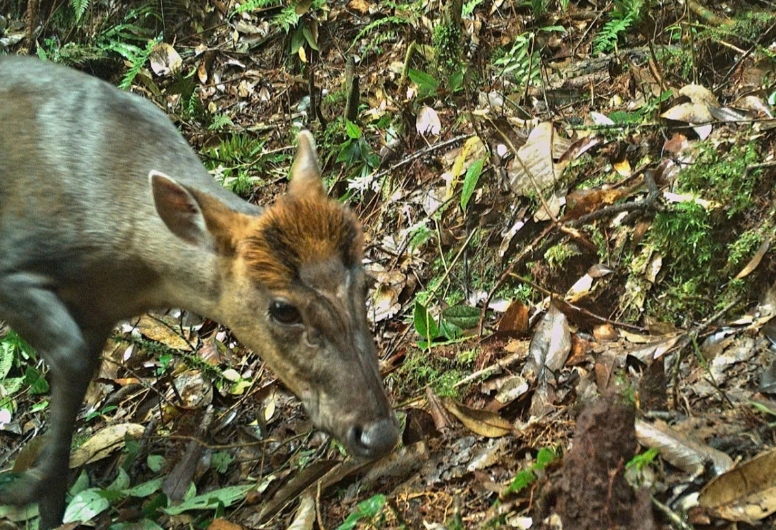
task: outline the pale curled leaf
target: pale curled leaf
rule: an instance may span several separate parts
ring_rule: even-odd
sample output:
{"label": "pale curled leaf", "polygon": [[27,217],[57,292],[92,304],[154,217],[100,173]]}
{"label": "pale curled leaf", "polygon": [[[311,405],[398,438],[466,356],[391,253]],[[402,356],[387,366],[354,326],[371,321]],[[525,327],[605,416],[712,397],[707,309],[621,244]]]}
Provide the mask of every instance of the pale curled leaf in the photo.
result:
{"label": "pale curled leaf", "polygon": [[422,135],[432,134],[433,135],[438,135],[441,130],[441,122],[439,117],[435,110],[428,106],[423,106],[419,112],[416,121],[416,128],[418,133]]}
{"label": "pale curled leaf", "polygon": [[513,192],[518,195],[536,194],[553,187],[566,163],[553,164],[554,144],[556,137],[552,124],[548,122],[542,122],[532,130],[526,143],[519,149],[515,158],[508,167],[509,182]]}
{"label": "pale curled leaf", "polygon": [[491,438],[497,438],[509,434],[514,431],[511,423],[496,413],[490,411],[474,409],[465,406],[450,398],[445,397],[441,400],[445,408],[459,420],[470,430],[479,435]]}
{"label": "pale curled leaf", "polygon": [[734,462],[728,455],[675,430],[660,420],[650,423],[638,419],[635,425],[637,440],[644,447],[658,449],[663,459],[686,472],[695,474],[703,471],[706,462],[711,462],[716,474],[720,474],[732,468]]}
{"label": "pale curled leaf", "polygon": [[123,423],[110,426],[99,431],[85,442],[72,453],[70,463],[71,468],[79,467],[88,463],[92,463],[107,457],[113,452],[123,447],[127,436],[136,439],[141,437],[144,432],[144,428],[141,424],[127,423]]}
{"label": "pale curled leaf", "polygon": [[315,500],[311,493],[306,493],[301,497],[299,506],[293,520],[286,529],[288,530],[312,530],[316,519]]}
{"label": "pale curled leaf", "polygon": [[540,382],[550,379],[553,373],[559,371],[564,365],[571,350],[571,335],[566,316],[558,309],[554,303],[550,303],[548,310],[540,322],[531,340],[529,351],[529,358],[523,373],[528,375],[532,370]]}

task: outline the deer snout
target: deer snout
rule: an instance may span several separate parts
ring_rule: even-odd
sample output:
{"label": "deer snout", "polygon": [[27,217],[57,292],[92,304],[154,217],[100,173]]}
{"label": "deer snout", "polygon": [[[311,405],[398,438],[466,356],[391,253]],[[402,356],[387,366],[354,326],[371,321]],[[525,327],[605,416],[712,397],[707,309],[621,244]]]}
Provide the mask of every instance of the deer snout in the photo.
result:
{"label": "deer snout", "polygon": [[354,426],[349,429],[347,435],[347,445],[349,449],[358,456],[363,458],[374,459],[385,455],[391,451],[397,443],[399,434],[398,426],[395,419],[393,417],[383,419],[361,426]]}

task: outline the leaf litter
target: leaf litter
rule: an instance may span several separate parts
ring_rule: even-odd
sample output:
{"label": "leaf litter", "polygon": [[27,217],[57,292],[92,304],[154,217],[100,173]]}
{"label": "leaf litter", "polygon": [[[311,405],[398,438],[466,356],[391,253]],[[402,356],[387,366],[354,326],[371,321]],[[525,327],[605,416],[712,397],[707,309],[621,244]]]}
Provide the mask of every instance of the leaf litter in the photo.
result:
{"label": "leaf litter", "polygon": [[[681,528],[681,519],[698,526],[730,522],[774,524],[773,417],[773,276],[771,190],[767,184],[720,198],[720,187],[772,176],[771,100],[757,49],[734,56],[710,39],[692,53],[703,55],[700,82],[674,76],[667,62],[677,49],[664,32],[622,35],[617,51],[591,53],[606,22],[582,5],[574,14],[556,7],[535,17],[504,2],[469,2],[462,24],[466,64],[482,78],[456,87],[434,62],[433,28],[445,13],[431,3],[392,10],[376,2],[297,3],[300,25],[290,32],[291,48],[263,9],[216,13],[222,22],[190,55],[165,42],[157,46],[135,90],[175,108],[174,72],[197,71],[199,101],[231,132],[248,131],[268,140],[251,162],[261,166],[259,201],[268,203],[287,169],[288,158],[271,158],[289,145],[289,122],[323,135],[305,80],[284,62],[289,49],[328,95],[341,89],[342,50],[357,54],[363,107],[347,154],[387,149],[370,161],[339,157],[345,138],[321,145],[336,195],[348,190],[355,211],[365,223],[373,286],[368,314],[375,327],[386,385],[404,425],[403,445],[383,460],[369,465],[348,460],[326,436],[315,432],[296,401],[253,355],[212,322],[184,323],[179,315],[149,315],[119,329],[81,415],[74,464],[90,471],[82,493],[85,520],[104,526],[115,516],[91,487],[129,491],[116,477],[116,468],[126,469],[132,487],[166,475],[166,495],[179,501],[154,511],[164,528],[187,527],[204,511],[213,517],[209,528],[413,527],[450,528],[492,526],[550,528],[560,519],[564,528]],[[4,420],[3,458],[19,472],[34,461],[34,437],[40,429],[39,396],[21,395]],[[758,157],[732,176],[686,186],[682,182],[709,152],[741,159],[746,146],[757,145]],[[728,231],[715,234],[727,243],[751,241],[740,254],[714,264],[705,291],[696,291],[704,261],[723,251],[717,245],[704,255],[702,234],[686,230],[721,218]],[[191,142],[202,149],[219,138],[214,130],[189,125]],[[699,275],[678,281],[682,258],[694,259]],[[655,13],[656,27],[669,27],[679,20],[669,8]],[[542,451],[550,448],[560,456],[556,464],[536,466]],[[333,120],[342,109],[324,97],[322,114]],[[752,197],[742,213],[732,214],[738,196]],[[543,47],[540,55],[517,45],[533,39]],[[674,248],[653,236],[661,229],[680,246]],[[402,125],[385,132],[379,122],[387,116]],[[121,509],[119,520],[152,523]],[[521,489],[513,486],[526,470],[535,475]],[[129,495],[121,506],[143,507]],[[541,64],[543,76],[532,77],[531,66]],[[688,214],[688,225],[671,224]],[[14,448],[26,444],[32,457]]]}

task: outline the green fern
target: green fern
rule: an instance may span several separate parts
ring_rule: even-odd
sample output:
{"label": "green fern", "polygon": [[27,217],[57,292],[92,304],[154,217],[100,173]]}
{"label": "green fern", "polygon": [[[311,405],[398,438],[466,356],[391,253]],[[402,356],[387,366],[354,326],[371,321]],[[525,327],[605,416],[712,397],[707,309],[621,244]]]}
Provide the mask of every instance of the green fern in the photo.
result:
{"label": "green fern", "polygon": [[71,0],[71,4],[73,8],[76,20],[77,23],[81,18],[87,9],[90,3],[90,0]]}
{"label": "green fern", "polygon": [[140,71],[149,59],[155,47],[162,40],[158,38],[149,41],[144,49],[138,47],[130,44],[115,42],[111,43],[109,49],[117,53],[123,57],[130,63],[130,67],[122,79],[118,87],[124,90],[129,88]]}
{"label": "green fern", "polygon": [[283,2],[276,0],[247,0],[247,1],[238,6],[235,10],[236,15],[237,14],[254,11],[255,10],[279,5]]}
{"label": "green fern", "polygon": [[644,8],[645,0],[614,0],[615,7],[609,19],[604,25],[594,40],[594,54],[607,53],[613,51],[616,44],[621,36],[623,35],[639,22],[645,10]]}

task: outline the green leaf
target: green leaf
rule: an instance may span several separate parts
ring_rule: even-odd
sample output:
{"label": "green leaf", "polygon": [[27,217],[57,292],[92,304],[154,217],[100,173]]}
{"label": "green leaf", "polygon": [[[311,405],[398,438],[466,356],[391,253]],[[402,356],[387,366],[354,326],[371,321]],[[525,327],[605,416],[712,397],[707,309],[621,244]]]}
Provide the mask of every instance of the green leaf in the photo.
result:
{"label": "green leaf", "polygon": [[74,496],[88,489],[90,485],[89,477],[85,470],[82,470],[72,487],[69,490],[69,495]]}
{"label": "green leaf", "polygon": [[227,507],[243,499],[247,493],[255,487],[254,485],[244,485],[227,487],[192,497],[178,505],[161,509],[169,515],[177,515],[190,510],[215,510],[221,507]]}
{"label": "green leaf", "polygon": [[346,132],[348,137],[355,140],[361,138],[362,132],[358,125],[346,119]]}
{"label": "green leaf", "polygon": [[453,324],[462,329],[467,329],[472,328],[478,325],[481,313],[480,309],[471,306],[461,305],[457,305],[446,308],[442,313],[445,320]]}
{"label": "green leaf", "polygon": [[34,367],[28,366],[25,372],[24,381],[30,388],[30,393],[33,395],[39,395],[49,393],[50,387],[45,377]]}
{"label": "green leaf", "polygon": [[134,497],[141,498],[149,497],[160,490],[164,482],[164,477],[159,477],[124,490],[124,494]]}
{"label": "green leaf", "polygon": [[439,328],[433,316],[432,316],[424,305],[416,301],[413,313],[413,321],[416,332],[423,338],[429,341],[439,336]]}
{"label": "green leaf", "polygon": [[105,498],[100,489],[96,488],[91,488],[78,493],[71,501],[67,507],[63,520],[64,523],[79,522],[87,522],[106,510],[110,507],[110,502]]}
{"label": "green leaf", "polygon": [[13,365],[15,348],[11,342],[7,340],[3,340],[0,344],[0,381],[6,378],[10,372]]}
{"label": "green leaf", "polygon": [[412,69],[409,69],[407,74],[411,81],[417,85],[421,94],[428,95],[435,93],[437,90],[439,85],[435,78],[424,72]]}
{"label": "green leaf", "polygon": [[161,470],[164,465],[165,461],[164,457],[160,455],[149,455],[146,460],[147,465],[152,472],[157,473]]}
{"label": "green leaf", "polygon": [[552,448],[546,448],[546,447],[539,450],[536,459],[536,467],[539,469],[544,469],[548,465],[553,462],[557,460],[557,456]]}
{"label": "green leaf", "polygon": [[291,54],[294,55],[298,53],[299,48],[303,46],[305,39],[304,32],[302,27],[297,27],[295,31],[293,32],[291,40]]}
{"label": "green leaf", "polygon": [[89,5],[90,1],[88,0],[70,0],[75,14],[76,22],[80,21],[81,18],[85,12]]}
{"label": "green leaf", "polygon": [[123,469],[119,468],[118,474],[116,478],[111,485],[108,486],[108,490],[119,491],[127,489],[130,485],[130,478],[127,472]]}
{"label": "green leaf", "polygon": [[163,528],[154,522],[148,519],[143,519],[139,521],[121,523],[117,523],[110,526],[108,530],[164,530]]}
{"label": "green leaf", "polygon": [[469,201],[476,187],[486,159],[484,157],[477,160],[468,167],[463,184],[461,198],[461,208],[465,211]]}
{"label": "green leaf", "polygon": [[355,528],[357,524],[361,519],[368,518],[370,519],[377,515],[382,509],[386,502],[386,498],[384,495],[378,494],[358,504],[355,511],[349,515],[343,523],[335,530],[351,530]]}
{"label": "green leaf", "polygon": [[319,48],[311,30],[307,25],[304,25],[302,29],[304,37],[311,48],[316,51],[319,51]]}

